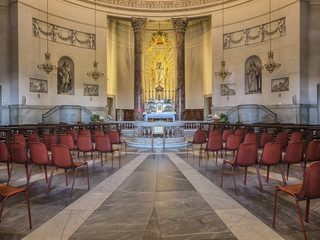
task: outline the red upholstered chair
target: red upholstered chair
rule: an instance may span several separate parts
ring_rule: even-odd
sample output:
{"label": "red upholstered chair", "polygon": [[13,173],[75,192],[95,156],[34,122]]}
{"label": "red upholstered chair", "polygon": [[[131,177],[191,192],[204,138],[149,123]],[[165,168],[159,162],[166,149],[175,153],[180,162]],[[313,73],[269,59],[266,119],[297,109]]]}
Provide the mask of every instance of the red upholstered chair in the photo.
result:
{"label": "red upholstered chair", "polygon": [[245,129],[241,128],[237,129],[236,129],[234,134],[237,135],[241,135],[242,137],[242,141],[244,139],[245,133]]}
{"label": "red upholstered chair", "polygon": [[192,141],[188,141],[187,150],[187,158],[188,156],[188,151],[189,145],[190,143],[192,147],[193,157],[194,159],[194,150],[193,145],[196,144],[200,144],[202,148],[202,144],[206,142],[207,132],[204,130],[197,130],[194,135],[194,137]]}
{"label": "red upholstered chair", "polygon": [[[86,154],[89,153],[94,153],[94,150],[91,139],[91,136],[85,135],[79,135],[78,138],[78,142],[77,147],[78,155],[80,151],[81,153],[82,151],[83,155],[84,162],[86,162]],[[93,155],[93,158],[95,158],[95,155]]]}
{"label": "red upholstered chair", "polygon": [[13,134],[13,142],[17,142],[21,143],[25,146],[26,146],[26,142],[25,138],[23,134]]}
{"label": "red upholstered chair", "polygon": [[13,165],[13,163],[11,163],[10,155],[7,147],[5,143],[0,141],[0,162],[2,163],[6,163],[7,167],[8,176],[7,185],[8,185],[10,181],[11,173],[9,166],[9,164]]}
{"label": "red upholstered chair", "polygon": [[76,130],[72,129],[73,130],[67,130],[67,134],[71,135],[74,142],[74,146],[78,145],[77,144],[77,142],[78,134]]}
{"label": "red upholstered chair", "polygon": [[217,135],[209,135],[209,137],[205,148],[202,148],[202,146],[199,150],[199,165],[200,167],[200,162],[202,155],[202,151],[203,151],[208,154],[206,154],[206,170],[207,168],[207,164],[209,153],[210,151],[214,153],[215,151],[216,155],[216,164],[217,166],[218,155],[218,151],[220,151],[223,149],[222,136],[221,134]]}
{"label": "red upholstered chair", "polygon": [[[28,188],[29,183],[29,179],[28,166],[30,163],[30,161],[28,157],[26,148],[24,144],[20,142],[12,142],[11,144],[10,142],[11,155],[11,159],[13,163],[18,164],[24,164],[26,169],[27,186]],[[12,164],[10,171],[10,176],[11,176],[13,168],[13,166]]]}
{"label": "red upholstered chair", "polygon": [[264,148],[265,144],[271,142],[273,142],[273,134],[271,133],[263,133],[261,136],[260,140],[259,145],[260,148]]}
{"label": "red upholstered chair", "polygon": [[47,189],[47,193],[49,193],[52,180],[53,174],[55,168],[61,168],[65,169],[65,174],[66,186],[68,186],[68,178],[67,171],[68,169],[72,169],[74,170],[74,174],[72,187],[71,189],[70,196],[72,196],[75,180],[78,168],[85,165],[87,169],[87,175],[88,189],[90,188],[89,181],[89,174],[87,162],[79,162],[73,161],[69,150],[67,146],[60,144],[56,144],[58,145],[52,145],[52,162],[53,166],[51,172]]}
{"label": "red upholstered chair", "polygon": [[30,204],[28,192],[27,188],[21,187],[7,186],[9,185],[0,184],[0,198],[2,202],[2,206],[0,212],[0,223],[2,219],[2,215],[7,198],[8,198],[16,194],[23,192],[25,192],[27,200],[28,211],[29,221],[29,225],[30,229],[32,228],[31,217],[30,208]]}
{"label": "red upholstered chair", "polygon": [[301,164],[302,172],[304,172],[303,162],[303,158],[304,142],[293,142],[289,144],[288,145],[285,154],[285,155],[281,163],[282,164],[287,164],[287,179],[288,181],[289,172],[289,168],[290,164],[300,163]]}
{"label": "red upholstered chair", "polygon": [[233,134],[233,131],[231,130],[224,130],[222,136],[223,143],[226,143],[227,141],[227,139],[230,134]]}
{"label": "red upholstered chair", "polygon": [[309,143],[306,153],[304,157],[304,171],[305,173],[306,166],[308,162],[311,162],[320,161],[320,141],[318,140],[317,140]]}
{"label": "red upholstered chair", "polygon": [[218,129],[214,129],[209,131],[209,136],[214,135],[221,135],[220,130]]}
{"label": "red upholstered chair", "polygon": [[[267,166],[267,173],[266,182],[269,182],[269,176],[270,166],[279,165],[281,174],[283,179],[283,184],[286,185],[286,180],[285,180],[283,168],[281,164],[280,164],[282,157],[282,143],[281,143],[270,142],[265,144],[263,150],[261,158],[259,162],[258,163],[259,166]],[[258,173],[258,177],[261,179],[260,173]]]}
{"label": "red upholstered chair", "polygon": [[92,137],[91,136],[90,130],[80,130],[80,135],[88,136]]}
{"label": "red upholstered chair", "polygon": [[232,151],[233,153],[233,158],[232,158],[233,160],[235,156],[235,152],[238,150],[240,143],[241,145],[242,137],[243,136],[239,135],[230,134],[228,137],[225,147],[223,148],[224,152],[224,160],[226,160],[226,157],[227,151]]}
{"label": "red upholstered chair", "polygon": [[112,144],[112,145],[116,144],[120,144],[121,148],[120,150],[122,153],[122,145],[124,144],[126,156],[127,156],[127,146],[126,141],[121,141],[120,134],[120,132],[118,131],[109,131],[108,134],[109,137]]}
{"label": "red upholstered chair", "polygon": [[49,134],[45,134],[44,136],[43,134],[43,142],[45,145],[48,151],[51,151],[51,146],[52,144],[56,144],[56,139],[54,135]]}
{"label": "red upholstered chair", "polygon": [[94,139],[98,136],[104,136],[105,135],[103,131],[99,130],[95,130],[97,131],[94,131]]}
{"label": "red upholstered chair", "polygon": [[[223,175],[226,164],[230,165],[232,167],[233,181],[234,179],[235,194],[238,195],[235,178],[234,169],[236,167],[243,167],[245,168],[245,172],[244,183],[246,186],[247,174],[247,168],[250,166],[256,165],[257,172],[258,175],[259,173],[259,169],[257,165],[256,164],[258,159],[258,145],[254,143],[242,143],[244,144],[240,144],[235,160],[230,161],[224,160],[222,165],[221,186],[222,188],[223,186]],[[260,187],[260,191],[263,192],[262,184],[260,178],[258,177]]]}
{"label": "red upholstered chair", "polygon": [[247,133],[244,138],[243,144],[244,143],[257,143],[258,145],[258,135],[255,133]]}
{"label": "red upholstered chair", "polygon": [[[101,161],[101,168],[103,165],[103,153],[105,153],[107,157],[107,153],[111,153],[112,155],[112,167],[113,169],[114,156],[114,152],[117,151],[118,151],[119,161],[119,169],[121,166],[121,156],[119,148],[113,149],[112,144],[110,140],[109,136],[97,136],[96,139],[96,152],[97,150],[100,155]],[[95,160],[94,158],[93,167],[94,169],[95,164]]]}
{"label": "red upholstered chair", "polygon": [[48,183],[47,172],[47,166],[51,166],[51,164],[45,144],[44,144],[40,142],[35,142],[37,143],[31,143],[29,144],[30,152],[30,160],[32,164],[31,163],[29,178],[31,179],[32,168],[34,164],[35,165],[44,166],[45,173],[45,177],[46,183]]}
{"label": "red upholstered chair", "polygon": [[308,222],[309,220],[310,200],[313,199],[320,198],[320,190],[319,186],[320,178],[320,162],[314,162],[308,167],[302,184],[297,185],[285,186],[276,186],[275,195],[274,209],[273,222],[273,227],[275,227],[276,211],[277,195],[278,191],[282,191],[294,197],[299,216],[302,227],[304,238],[307,239],[307,237],[302,217],[298,201],[306,200],[305,221]]}
{"label": "red upholstered chair", "polygon": [[59,140],[60,144],[66,145],[68,147],[69,151],[73,151],[73,152],[77,151],[77,149],[75,145],[74,144],[74,140],[71,135],[67,134],[63,134],[59,135]]}
{"label": "red upholstered chair", "polygon": [[29,143],[38,142],[40,142],[40,138],[38,134],[36,133],[32,133],[28,135],[28,141],[27,139],[28,142],[28,146],[29,144]]}
{"label": "red upholstered chair", "polygon": [[281,142],[284,149],[285,148],[286,148],[288,144],[288,133],[286,132],[279,132],[276,136],[275,142]]}
{"label": "red upholstered chair", "polygon": [[289,143],[295,142],[299,142],[303,141],[303,132],[293,132],[291,135]]}

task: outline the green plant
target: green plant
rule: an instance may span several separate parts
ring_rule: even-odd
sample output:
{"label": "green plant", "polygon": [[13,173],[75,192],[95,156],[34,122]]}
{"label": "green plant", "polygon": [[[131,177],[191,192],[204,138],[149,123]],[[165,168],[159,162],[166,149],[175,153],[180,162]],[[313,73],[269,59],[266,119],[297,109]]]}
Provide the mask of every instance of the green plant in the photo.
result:
{"label": "green plant", "polygon": [[90,119],[92,122],[96,122],[100,120],[100,116],[97,114],[93,112],[91,116],[90,115]]}
{"label": "green plant", "polygon": [[227,115],[224,113],[220,113],[220,120],[223,121],[228,121],[229,118],[228,115]]}

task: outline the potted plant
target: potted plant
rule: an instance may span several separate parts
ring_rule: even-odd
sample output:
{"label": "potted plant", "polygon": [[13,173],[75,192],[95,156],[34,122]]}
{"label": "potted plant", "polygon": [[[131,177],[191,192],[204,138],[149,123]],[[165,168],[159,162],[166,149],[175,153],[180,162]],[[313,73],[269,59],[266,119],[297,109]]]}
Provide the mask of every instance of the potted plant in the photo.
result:
{"label": "potted plant", "polygon": [[221,113],[220,116],[220,121],[227,122],[229,118],[228,115],[224,114],[226,113]]}

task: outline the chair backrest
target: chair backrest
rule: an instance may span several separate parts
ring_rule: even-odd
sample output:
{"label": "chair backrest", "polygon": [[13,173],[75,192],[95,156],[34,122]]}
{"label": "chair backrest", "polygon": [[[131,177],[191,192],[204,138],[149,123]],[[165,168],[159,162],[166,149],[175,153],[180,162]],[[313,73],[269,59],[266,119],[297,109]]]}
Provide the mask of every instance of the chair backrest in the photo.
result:
{"label": "chair backrest", "polygon": [[282,143],[281,143],[270,142],[265,144],[263,150],[260,163],[262,164],[269,165],[274,165],[280,162],[282,157]]}
{"label": "chair backrest", "polygon": [[244,139],[245,133],[245,129],[241,128],[237,129],[236,129],[234,134],[237,135],[241,135],[242,137],[242,141]]}
{"label": "chair backrest", "polygon": [[24,144],[26,147],[26,143],[25,138],[23,134],[13,134],[13,142],[18,142]]}
{"label": "chair backrest", "polygon": [[0,142],[0,162],[8,162],[10,159],[10,157],[8,149],[5,143],[1,141]]}
{"label": "chair backrest", "polygon": [[36,143],[31,143],[29,144],[30,154],[30,158],[31,162],[32,162],[39,165],[50,165],[50,162],[46,146],[43,143],[39,142],[34,142]]}
{"label": "chair backrest", "polygon": [[308,167],[305,175],[304,178],[301,189],[297,196],[299,200],[320,198],[320,190],[319,186],[320,178],[320,162],[314,162]]}
{"label": "chair backrest", "polygon": [[316,161],[320,161],[320,141],[318,140],[317,140],[309,143],[308,147],[306,152],[305,161],[309,162]]}
{"label": "chair backrest", "polygon": [[271,133],[262,133],[259,145],[261,148],[264,148],[265,144],[273,141],[273,134]]}
{"label": "chair backrest", "polygon": [[303,160],[303,156],[304,142],[293,142],[289,144],[288,145],[285,154],[284,160],[282,160],[286,163],[297,163],[302,161]]}
{"label": "chair backrest", "polygon": [[212,135],[220,135],[221,134],[219,129],[214,129],[209,131],[209,136]]}
{"label": "chair backrest", "polygon": [[286,132],[280,132],[276,135],[276,139],[275,142],[281,142],[283,147],[286,147],[288,144],[288,133]]}
{"label": "chair backrest", "polygon": [[227,142],[228,136],[234,132],[231,130],[224,130],[222,136],[222,138],[223,142]]}
{"label": "chair backrest", "polygon": [[225,148],[231,150],[236,150],[238,149],[240,144],[241,144],[242,138],[242,137],[243,136],[239,135],[230,134],[227,139],[226,145]]}
{"label": "chair backrest", "polygon": [[67,146],[62,144],[56,144],[51,146],[52,150],[52,162],[56,167],[63,168],[67,168],[74,167],[74,166],[70,152]]}
{"label": "chair backrest", "polygon": [[71,135],[67,134],[61,134],[63,135],[59,135],[59,140],[60,144],[66,145],[67,146],[69,150],[74,150],[75,147],[74,142],[74,141]]}
{"label": "chair backrest", "polygon": [[120,136],[120,132],[118,131],[108,131],[108,135],[112,144],[120,144],[121,142]]}
{"label": "chair backrest", "polygon": [[222,149],[223,145],[222,139],[222,135],[220,134],[218,135],[209,135],[206,149],[212,151],[217,151],[221,149]]}
{"label": "chair backrest", "polygon": [[291,135],[289,143],[296,142],[301,142],[303,139],[303,132],[293,132]]}
{"label": "chair backrest", "polygon": [[80,135],[90,136],[91,138],[91,135],[90,130],[80,130]]}
{"label": "chair backrest", "polygon": [[244,138],[244,142],[242,143],[258,143],[258,135],[255,133],[247,133]]}
{"label": "chair backrest", "polygon": [[200,144],[204,143],[206,142],[207,132],[208,131],[202,130],[197,130],[194,135],[193,142],[193,143]]}
{"label": "chair backrest", "polygon": [[108,136],[97,136],[96,139],[96,149],[97,151],[106,152],[112,152],[112,144],[110,140],[110,137]]}
{"label": "chair backrest", "polygon": [[25,163],[29,163],[28,155],[27,154],[27,150],[24,144],[20,142],[11,142],[10,144],[11,154],[11,158],[13,162],[17,163],[21,163],[21,164]]}
{"label": "chair backrest", "polygon": [[73,139],[74,143],[75,146],[77,143],[78,134],[76,130],[72,129],[73,130],[67,130],[67,134],[71,135]]}
{"label": "chair backrest", "polygon": [[79,135],[78,138],[77,147],[79,151],[85,151],[83,152],[91,151],[92,149],[92,145],[91,136],[85,135]]}
{"label": "chair backrest", "polygon": [[239,147],[237,153],[237,155],[235,161],[235,165],[242,167],[251,166],[257,162],[258,158],[258,145],[255,143],[241,143]]}
{"label": "chair backrest", "polygon": [[36,142],[40,142],[40,138],[38,134],[36,133],[30,133],[32,134],[28,134],[28,144],[31,143]]}
{"label": "chair backrest", "polygon": [[105,135],[103,131],[100,131],[96,130],[95,132],[94,130],[94,138],[95,140],[97,136],[104,136]]}
{"label": "chair backrest", "polygon": [[47,150],[51,150],[51,146],[52,144],[56,144],[56,139],[54,135],[48,134],[44,134],[43,137],[43,142],[45,145],[47,149]]}

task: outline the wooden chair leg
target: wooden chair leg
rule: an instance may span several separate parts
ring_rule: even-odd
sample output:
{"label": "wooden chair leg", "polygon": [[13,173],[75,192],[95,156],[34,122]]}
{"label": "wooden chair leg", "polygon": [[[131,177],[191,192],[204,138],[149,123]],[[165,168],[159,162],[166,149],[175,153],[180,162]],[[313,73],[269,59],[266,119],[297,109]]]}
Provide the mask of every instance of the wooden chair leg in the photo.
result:
{"label": "wooden chair leg", "polygon": [[295,200],[299,216],[302,228],[304,234],[305,240],[307,240],[306,232],[305,229],[301,213],[299,205],[297,200],[295,197]]}
{"label": "wooden chair leg", "polygon": [[54,165],[51,169],[51,172],[48,185],[47,189],[47,193],[51,192],[50,191],[50,188],[53,175],[53,173],[55,168]]}
{"label": "wooden chair leg", "polygon": [[258,179],[259,184],[260,188],[260,192],[263,192],[263,188],[262,184],[261,177],[259,169],[259,167],[257,164],[256,167]]}
{"label": "wooden chair leg", "polygon": [[30,229],[32,229],[31,214],[30,208],[30,204],[29,195],[27,189],[24,190],[24,191],[26,195],[27,203],[28,211],[29,221],[29,225]]}
{"label": "wooden chair leg", "polygon": [[73,193],[73,191],[74,185],[77,172],[78,167],[77,166],[74,170],[74,174],[72,186],[70,194],[71,197]]}

